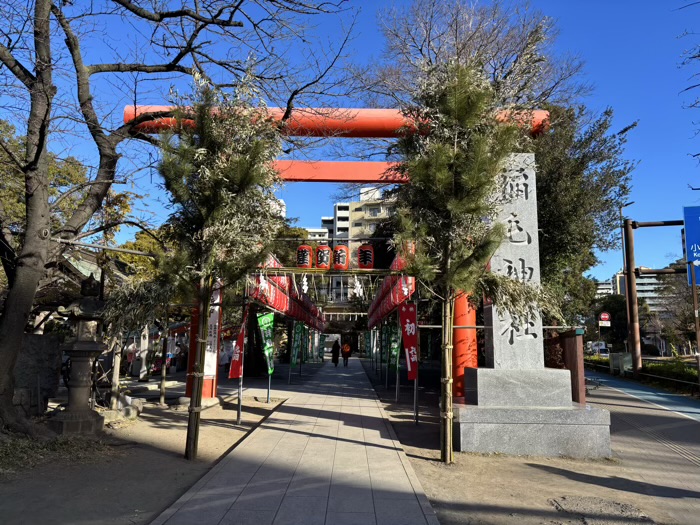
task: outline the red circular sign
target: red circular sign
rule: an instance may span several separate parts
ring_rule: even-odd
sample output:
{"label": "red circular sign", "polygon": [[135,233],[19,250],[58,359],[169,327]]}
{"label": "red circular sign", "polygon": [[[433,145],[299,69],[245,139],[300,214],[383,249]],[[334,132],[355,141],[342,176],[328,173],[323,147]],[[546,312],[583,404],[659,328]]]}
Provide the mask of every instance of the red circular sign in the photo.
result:
{"label": "red circular sign", "polygon": [[611,317],[609,313],[605,312],[601,312],[599,316],[599,320],[602,321],[610,321]]}

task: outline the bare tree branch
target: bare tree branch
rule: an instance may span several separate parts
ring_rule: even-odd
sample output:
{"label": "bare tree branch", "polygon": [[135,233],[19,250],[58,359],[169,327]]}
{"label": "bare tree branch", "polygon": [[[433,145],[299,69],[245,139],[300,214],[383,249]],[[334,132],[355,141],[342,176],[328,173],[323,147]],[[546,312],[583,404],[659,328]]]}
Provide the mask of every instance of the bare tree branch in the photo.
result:
{"label": "bare tree branch", "polygon": [[209,24],[215,24],[222,27],[243,27],[243,23],[232,19],[238,10],[239,3],[235,6],[229,7],[230,13],[227,18],[222,18],[228,9],[224,7],[217,10],[213,15],[206,17],[197,12],[190,9],[182,9],[170,11],[151,11],[136,5],[132,2],[125,0],[112,0],[117,4],[136,15],[144,19],[154,22],[161,22],[167,19],[179,18],[186,17],[198,22]]}

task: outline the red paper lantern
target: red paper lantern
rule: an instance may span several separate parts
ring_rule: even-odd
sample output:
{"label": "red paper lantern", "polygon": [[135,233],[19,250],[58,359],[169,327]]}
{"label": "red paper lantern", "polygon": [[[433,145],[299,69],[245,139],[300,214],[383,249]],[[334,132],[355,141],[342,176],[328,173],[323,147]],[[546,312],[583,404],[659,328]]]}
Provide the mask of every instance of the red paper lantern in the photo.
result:
{"label": "red paper lantern", "polygon": [[302,268],[312,268],[313,264],[313,250],[311,246],[306,245],[302,245],[297,248],[296,259],[297,263],[297,267]]}
{"label": "red paper lantern", "polygon": [[347,246],[342,245],[340,246],[336,246],[333,251],[333,270],[348,270],[349,266],[349,250]]}
{"label": "red paper lantern", "polygon": [[331,264],[332,252],[331,248],[325,245],[317,246],[316,253],[316,266],[318,269],[322,269],[326,270],[330,269]]}
{"label": "red paper lantern", "polygon": [[374,249],[372,245],[368,244],[362,244],[358,249],[358,265],[360,269],[374,269]]}

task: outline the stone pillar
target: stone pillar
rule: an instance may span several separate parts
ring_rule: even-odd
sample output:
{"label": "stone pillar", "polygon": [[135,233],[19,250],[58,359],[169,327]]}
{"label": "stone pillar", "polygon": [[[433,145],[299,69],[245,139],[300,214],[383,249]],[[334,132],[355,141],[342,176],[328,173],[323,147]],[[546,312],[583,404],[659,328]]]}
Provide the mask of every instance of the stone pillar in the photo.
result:
{"label": "stone pillar", "polygon": [[[572,402],[569,373],[565,370],[545,369],[541,316],[537,315],[521,321],[514,320],[507,312],[492,304],[486,304],[484,310],[484,325],[494,327],[485,331],[486,368],[468,371],[466,399],[468,403],[484,406],[520,406],[559,407],[570,406]],[[502,178],[502,196],[503,204],[498,220],[504,224],[506,229],[506,238],[491,259],[491,271],[530,284],[539,285],[540,275],[535,165],[534,154],[517,154],[510,157]]]}
{"label": "stone pillar", "polygon": [[[609,413],[604,410],[581,406],[572,402],[571,376],[569,370],[545,368],[541,316],[534,315],[526,319],[514,319],[509,313],[493,304],[485,304],[484,313],[486,348],[486,368],[465,368],[465,405],[455,407],[455,442],[458,450],[471,452],[586,457],[605,457],[610,456]],[[537,285],[540,280],[535,163],[534,154],[515,154],[510,156],[503,174],[500,199],[502,206],[498,219],[505,227],[507,237],[491,259],[491,271],[522,282]]]}

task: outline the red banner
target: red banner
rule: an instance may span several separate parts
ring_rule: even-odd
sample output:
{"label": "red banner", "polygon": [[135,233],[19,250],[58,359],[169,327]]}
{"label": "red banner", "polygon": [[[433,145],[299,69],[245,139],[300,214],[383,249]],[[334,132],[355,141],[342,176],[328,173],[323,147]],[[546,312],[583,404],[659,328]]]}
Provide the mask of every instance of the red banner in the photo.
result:
{"label": "red banner", "polygon": [[406,362],[409,381],[417,379],[418,363],[418,355],[417,348],[418,344],[417,329],[417,307],[415,303],[404,302],[399,308],[400,320],[403,344],[405,351]]}
{"label": "red banner", "polygon": [[248,307],[246,307],[244,313],[241,327],[236,341],[234,344],[229,373],[228,378],[231,379],[239,379],[243,373],[243,358],[245,339],[245,331],[248,313]]}

